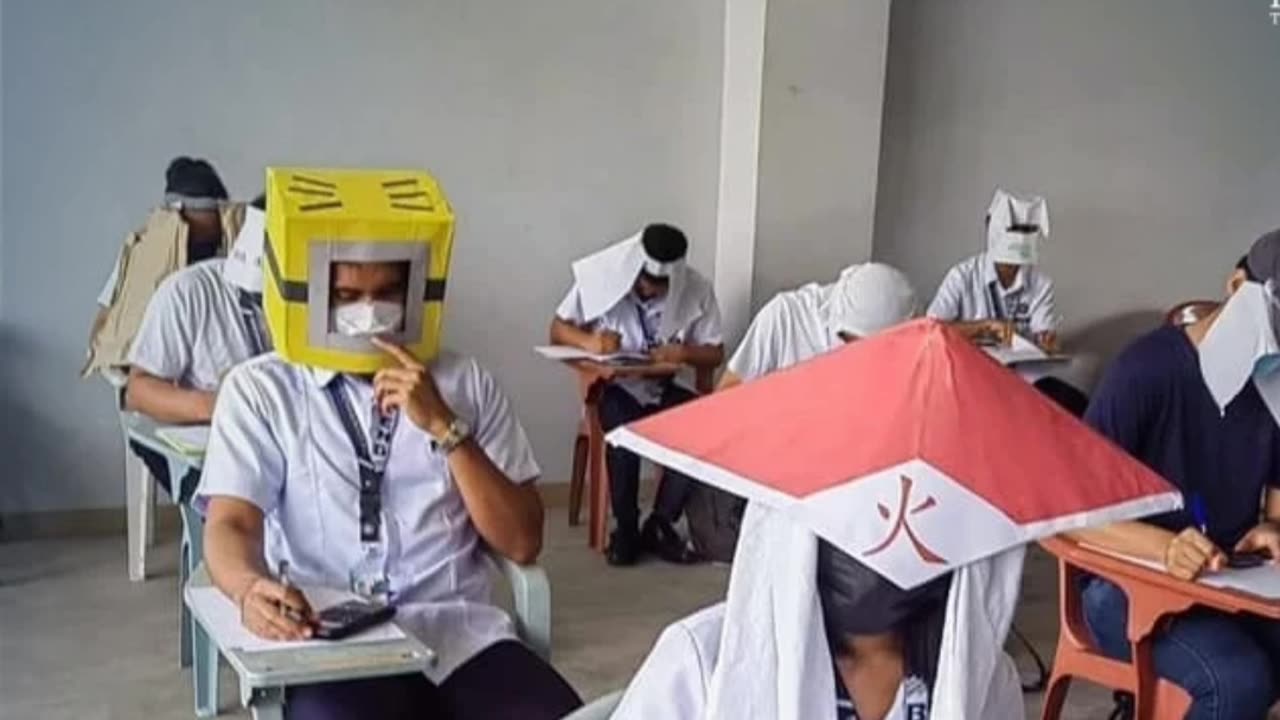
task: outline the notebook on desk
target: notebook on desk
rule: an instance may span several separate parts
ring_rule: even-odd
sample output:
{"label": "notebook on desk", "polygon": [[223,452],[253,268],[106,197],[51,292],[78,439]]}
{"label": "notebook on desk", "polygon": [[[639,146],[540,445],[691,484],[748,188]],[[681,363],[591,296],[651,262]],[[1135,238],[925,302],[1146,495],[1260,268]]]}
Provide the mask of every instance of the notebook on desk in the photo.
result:
{"label": "notebook on desk", "polygon": [[1071,358],[1067,355],[1047,353],[1036,344],[1019,335],[1014,334],[1010,346],[989,345],[982,347],[989,355],[1005,366],[1013,366],[1022,364],[1054,362],[1065,362]]}
{"label": "notebook on desk", "polygon": [[[241,624],[239,608],[216,587],[187,587],[186,594],[188,603],[209,635],[220,648],[252,652],[309,647],[382,642],[399,640],[405,637],[404,631],[393,622],[385,622],[338,641],[312,640],[284,642],[269,640],[256,636]],[[349,591],[327,588],[303,587],[303,592],[316,612],[358,597]]]}
{"label": "notebook on desk", "polygon": [[631,352],[624,352],[608,354],[594,354],[576,347],[557,345],[534,346],[534,351],[543,357],[560,362],[579,360],[586,360],[606,365],[625,366],[645,365],[652,362],[649,356],[643,353]]}

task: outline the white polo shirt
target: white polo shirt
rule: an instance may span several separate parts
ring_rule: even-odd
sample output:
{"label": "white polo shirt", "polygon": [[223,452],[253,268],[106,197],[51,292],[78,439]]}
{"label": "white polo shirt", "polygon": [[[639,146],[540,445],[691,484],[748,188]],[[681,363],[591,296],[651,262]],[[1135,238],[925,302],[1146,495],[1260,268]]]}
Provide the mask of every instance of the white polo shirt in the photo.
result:
{"label": "white polo shirt", "polygon": [[[721,316],[711,283],[690,268],[686,272],[682,317],[687,319],[672,337],[658,337],[667,305],[665,296],[642,302],[634,293],[629,293],[593,322],[588,323],[582,306],[579,287],[575,283],[557,309],[556,314],[561,320],[580,326],[589,326],[592,331],[610,331],[619,334],[622,352],[645,353],[661,344],[676,343],[698,345],[718,345],[724,342]],[[644,406],[659,403],[663,381],[627,378],[617,382]]]}
{"label": "white polo shirt", "polygon": [[[350,588],[350,574],[364,554],[358,526],[359,478],[356,455],[325,385],[341,381],[367,437],[372,419],[373,395],[370,382],[287,362],[272,353],[237,366],[227,377],[218,397],[196,505],[203,513],[211,496],[232,496],[251,502],[265,513],[265,554],[270,569],[287,560],[293,580],[301,584]],[[382,530],[388,576],[399,622],[439,654],[438,663],[426,672],[434,682],[441,682],[458,666],[496,641],[515,637],[512,624],[504,612],[491,604],[491,582],[484,548],[448,466],[447,458],[434,448],[430,437],[402,415],[395,428],[382,488]],[[516,483],[531,483],[541,474],[527,437],[495,379],[474,360],[445,352],[431,365],[431,373],[443,398],[458,416],[470,422],[477,443],[499,470]]]}
{"label": "white polo shirt", "polygon": [[175,381],[184,388],[206,391],[216,391],[223,376],[233,366],[271,348],[261,311],[246,311],[240,303],[238,287],[228,283],[223,275],[223,259],[217,257],[174,272],[163,281],[149,302],[128,356],[129,364],[157,377]]}
{"label": "white polo shirt", "polygon": [[947,273],[927,311],[929,317],[946,322],[1002,319],[1013,319],[1020,334],[1029,335],[1058,330],[1060,320],[1055,311],[1053,281],[1035,266],[1022,265],[1013,284],[1007,289],[1000,285],[993,262],[985,252],[960,262]]}
{"label": "white polo shirt", "polygon": [[812,283],[793,290],[778,293],[757,313],[736,351],[728,362],[727,369],[744,382],[799,363],[840,346],[842,342],[837,333],[831,331],[825,322],[822,310],[834,288],[834,284],[823,285]]}

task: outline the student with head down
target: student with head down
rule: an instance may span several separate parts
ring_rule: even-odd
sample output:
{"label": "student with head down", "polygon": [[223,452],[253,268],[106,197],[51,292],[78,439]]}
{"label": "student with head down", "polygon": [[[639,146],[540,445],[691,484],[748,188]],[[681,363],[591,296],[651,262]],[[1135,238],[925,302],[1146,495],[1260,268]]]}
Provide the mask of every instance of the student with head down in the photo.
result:
{"label": "student with head down", "polygon": [[[1024,717],[1019,677],[1003,647],[1016,608],[1025,544],[1051,534],[1167,510],[1179,501],[1167,483],[995,363],[956,330],[932,321],[918,321],[875,334],[773,374],[617,430],[607,439],[749,500],[726,600],[668,627],[631,683],[613,716],[617,720],[906,720],[1011,719]],[[1027,476],[1060,492],[1026,493]]]}

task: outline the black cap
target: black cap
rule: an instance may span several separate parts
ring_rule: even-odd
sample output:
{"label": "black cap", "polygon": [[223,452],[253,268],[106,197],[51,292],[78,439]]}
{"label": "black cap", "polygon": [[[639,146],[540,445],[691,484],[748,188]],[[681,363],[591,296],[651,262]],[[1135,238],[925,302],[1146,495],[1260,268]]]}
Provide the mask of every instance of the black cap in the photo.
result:
{"label": "black cap", "polygon": [[223,200],[228,198],[227,190],[214,168],[209,162],[203,159],[180,156],[171,161],[165,173],[165,193],[181,195],[189,197],[212,198]]}
{"label": "black cap", "polygon": [[1280,285],[1280,228],[1264,234],[1254,242],[1246,257],[1245,268],[1251,279],[1264,283],[1270,280]]}
{"label": "black cap", "polygon": [[682,259],[686,256],[688,248],[688,240],[682,231],[673,226],[665,224],[649,224],[643,231],[641,239],[646,255],[653,260],[662,263],[671,263]]}

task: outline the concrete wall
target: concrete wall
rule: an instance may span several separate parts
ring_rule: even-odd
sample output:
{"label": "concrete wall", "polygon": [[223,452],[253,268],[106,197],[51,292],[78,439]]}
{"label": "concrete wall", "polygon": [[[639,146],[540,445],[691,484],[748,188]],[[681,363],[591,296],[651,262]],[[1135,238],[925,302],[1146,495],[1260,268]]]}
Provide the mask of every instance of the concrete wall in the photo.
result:
{"label": "concrete wall", "polygon": [[0,247],[0,456],[5,457],[0,513],[111,506],[122,503],[120,439],[109,393],[100,382],[77,380],[96,296],[123,236],[160,196],[164,165],[177,153],[209,157],[239,198],[258,192],[265,164],[385,165],[426,167],[439,177],[460,218],[446,321],[447,344],[480,357],[499,376],[529,429],[549,481],[565,480],[577,412],[573,383],[566,372],[534,358],[529,347],[543,339],[551,311],[569,284],[568,262],[657,218],[675,222],[691,233],[694,262],[711,274],[714,246],[723,10],[721,2],[586,0],[450,0],[359,3],[323,0],[197,2],[193,0],[124,0],[108,3],[53,1],[6,3],[0,40],[3,75],[3,243]]}
{"label": "concrete wall", "polygon": [[767,9],[759,154],[759,189],[752,305],[758,307],[777,291],[815,280],[833,280],[841,267],[871,257],[890,0],[859,0],[855,2],[770,2]]}
{"label": "concrete wall", "polygon": [[1214,2],[1195,0],[1058,0],[1050,3],[1015,0],[897,0],[893,2],[874,254],[909,271],[924,293],[930,295],[949,266],[982,246],[982,216],[995,186],[1047,195],[1053,227],[1043,267],[1056,279],[1060,306],[1076,343],[1107,353],[1156,320],[1158,312],[1182,299],[1219,295],[1227,272],[1251,240],[1280,221],[1280,27],[1273,26],[1266,1]]}

